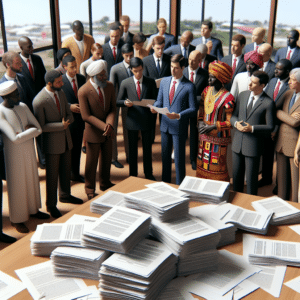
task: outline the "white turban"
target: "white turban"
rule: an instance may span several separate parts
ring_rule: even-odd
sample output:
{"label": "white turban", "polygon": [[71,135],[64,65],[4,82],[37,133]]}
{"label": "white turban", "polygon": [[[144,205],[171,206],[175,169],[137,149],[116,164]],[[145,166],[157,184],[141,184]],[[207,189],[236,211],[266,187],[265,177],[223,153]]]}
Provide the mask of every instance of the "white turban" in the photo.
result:
{"label": "white turban", "polygon": [[104,70],[105,70],[107,74],[107,62],[101,59],[95,61],[90,64],[86,70],[87,74],[91,77],[92,77],[100,73]]}
{"label": "white turban", "polygon": [[15,81],[11,80],[7,80],[9,81],[6,81],[0,84],[0,96],[5,96],[11,93],[17,89],[17,85]]}
{"label": "white turban", "polygon": [[290,76],[293,75],[294,75],[298,83],[299,82],[300,84],[300,68],[294,68],[292,71],[291,69]]}

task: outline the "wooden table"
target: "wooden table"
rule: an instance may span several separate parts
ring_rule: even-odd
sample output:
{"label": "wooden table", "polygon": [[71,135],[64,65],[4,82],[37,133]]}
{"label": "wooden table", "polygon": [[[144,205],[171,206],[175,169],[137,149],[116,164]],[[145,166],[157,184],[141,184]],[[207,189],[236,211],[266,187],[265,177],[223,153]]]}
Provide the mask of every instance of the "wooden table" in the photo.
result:
{"label": "wooden table", "polygon": [[[44,262],[50,259],[47,257],[37,257],[32,255],[30,249],[30,239],[33,233],[32,233],[7,247],[0,252],[0,270],[18,279],[18,278],[14,271],[21,268]],[[300,236],[297,234],[287,226],[270,226],[268,233],[266,236],[252,234],[255,236],[266,238],[290,241],[300,242]],[[300,295],[284,285],[282,287],[280,298],[275,298],[263,290],[259,289],[243,299],[261,300],[260,299],[266,300],[273,299],[296,300],[300,299]],[[130,177],[110,189],[117,191],[126,193],[145,188],[145,184],[153,183],[152,181],[134,177]],[[233,204],[238,205],[244,208],[253,210],[250,202],[263,198],[240,193],[230,192],[230,202]],[[69,219],[73,214],[79,214],[97,217],[98,215],[90,212],[90,204],[91,200],[79,206],[72,211],[64,215],[60,218],[54,221],[56,223],[62,223]],[[236,236],[236,241],[234,244],[228,245],[222,248],[237,254],[242,255],[242,235],[244,231],[238,230]],[[294,267],[288,267],[285,276],[284,283],[296,277],[300,276],[300,268]],[[18,299],[23,300],[32,298],[26,289],[10,299]],[[94,285],[98,286],[98,281],[89,280],[85,280],[87,285]],[[191,202],[189,207],[194,207],[202,204]],[[300,204],[292,203],[291,204],[300,209]],[[195,296],[196,299],[204,299],[199,297]]]}

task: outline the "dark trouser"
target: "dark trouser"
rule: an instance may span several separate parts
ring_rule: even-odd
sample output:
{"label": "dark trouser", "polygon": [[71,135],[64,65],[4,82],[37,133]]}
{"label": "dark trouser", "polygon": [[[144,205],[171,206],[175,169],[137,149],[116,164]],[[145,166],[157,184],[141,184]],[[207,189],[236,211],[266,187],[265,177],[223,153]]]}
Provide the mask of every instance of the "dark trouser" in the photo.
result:
{"label": "dark trouser", "polygon": [[197,120],[197,116],[190,118],[190,161],[192,162],[194,161],[195,163],[197,159],[198,145],[198,135]]}
{"label": "dark trouser", "polygon": [[258,187],[258,174],[259,168],[260,156],[256,157],[243,156],[243,154],[232,151],[233,184],[233,190],[237,192],[243,192],[244,187],[245,167],[246,169],[247,190],[247,194],[257,195]]}
{"label": "dark trouser", "polygon": [[39,163],[43,165],[45,165],[46,161],[45,155],[42,150],[42,135],[38,135],[40,136],[36,137],[36,144],[38,156]]}
{"label": "dark trouser", "polygon": [[59,180],[59,198],[68,198],[70,195],[70,187],[71,165],[71,152],[72,151],[68,150],[61,154],[45,154],[46,162],[46,207],[56,207],[57,203],[57,194],[58,178]]}
{"label": "dark trouser", "polygon": [[262,157],[262,178],[263,180],[268,182],[272,182],[273,170],[274,158],[275,146],[275,142],[270,138],[265,138],[264,141],[264,151]]}
{"label": "dark trouser", "polygon": [[72,128],[72,130],[70,130],[73,146],[72,150],[71,151],[71,171],[74,177],[79,176],[80,172],[80,167],[81,149],[82,145],[83,135],[84,128],[80,128],[76,127],[78,128]]}
{"label": "dark trouser", "polygon": [[[144,174],[147,178],[153,174],[152,163],[152,143],[151,139],[152,135],[151,129],[147,130],[142,130],[141,133],[142,137],[143,157]],[[129,175],[132,176],[137,176],[138,174],[137,160],[138,154],[138,130],[128,130],[129,152]]]}

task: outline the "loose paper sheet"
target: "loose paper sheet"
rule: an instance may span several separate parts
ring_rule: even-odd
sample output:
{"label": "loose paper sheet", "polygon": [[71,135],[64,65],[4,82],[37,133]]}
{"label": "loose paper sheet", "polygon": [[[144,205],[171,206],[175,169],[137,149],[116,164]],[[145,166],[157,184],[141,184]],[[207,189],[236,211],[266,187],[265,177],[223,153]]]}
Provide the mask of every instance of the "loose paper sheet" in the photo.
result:
{"label": "loose paper sheet", "polygon": [[0,299],[2,300],[6,300],[12,297],[20,292],[26,288],[22,282],[16,279],[1,271],[0,272]]}

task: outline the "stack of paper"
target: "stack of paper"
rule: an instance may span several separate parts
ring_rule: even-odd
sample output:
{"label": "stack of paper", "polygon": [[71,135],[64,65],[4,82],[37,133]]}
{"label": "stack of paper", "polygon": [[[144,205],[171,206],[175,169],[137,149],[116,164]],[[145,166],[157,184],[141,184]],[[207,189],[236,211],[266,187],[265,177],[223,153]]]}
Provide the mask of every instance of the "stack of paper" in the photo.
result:
{"label": "stack of paper", "polygon": [[251,203],[254,209],[260,212],[267,211],[270,213],[274,213],[270,222],[270,224],[276,225],[289,224],[300,223],[300,210],[290,204],[286,201],[276,196],[275,196],[273,197],[272,197],[256,201],[255,201]]}
{"label": "stack of paper", "polygon": [[179,187],[179,190],[185,192],[189,195],[189,199],[193,201],[200,201],[198,202],[217,204],[223,201],[228,201],[229,195],[229,190],[230,184],[229,182],[219,181],[201,178],[197,178],[188,176],[186,176],[183,181]]}
{"label": "stack of paper", "polygon": [[243,229],[243,230],[259,234],[267,234],[269,224],[273,214],[272,212],[266,211],[259,212],[248,210],[238,206],[228,203],[224,202],[217,206],[214,212],[214,218],[221,221],[225,223],[230,223],[235,224],[237,228]]}
{"label": "stack of paper", "polygon": [[155,190],[158,191],[169,194],[173,196],[183,197],[187,197],[189,195],[175,188],[164,182],[155,182],[155,183],[144,185],[147,187]]}
{"label": "stack of paper", "polygon": [[151,219],[150,215],[124,207],[115,207],[100,217],[98,221],[94,225],[83,232],[82,237],[82,245],[88,247],[106,250],[112,252],[127,253],[139,243],[144,238],[148,236]]}
{"label": "stack of paper", "polygon": [[222,221],[214,219],[214,211],[217,206],[212,204],[210,205],[203,205],[196,207],[190,208],[189,211],[190,215],[191,215],[198,218],[206,223],[212,227],[218,230],[221,235],[221,237],[217,247],[218,248],[235,242],[235,236],[237,228],[234,224],[221,222]]}
{"label": "stack of paper", "polygon": [[85,278],[95,280],[99,280],[98,274],[101,265],[103,261],[109,257],[110,252],[102,250],[90,249],[84,248],[62,247],[57,247],[52,253],[50,257],[52,262],[54,274],[56,276],[74,277]]}
{"label": "stack of paper", "polygon": [[90,203],[90,211],[94,213],[101,214],[103,214],[115,206],[125,206],[124,200],[125,198],[125,194],[119,192],[113,191],[108,191],[103,195],[97,198]]}
{"label": "stack of paper", "polygon": [[176,196],[172,195],[149,188],[126,194],[125,201],[127,207],[145,212],[150,214],[154,217],[159,219],[162,221],[166,221],[179,218],[184,216],[188,214],[189,203],[186,198]]}
{"label": "stack of paper", "polygon": [[31,245],[30,243],[31,250],[31,254],[39,256],[50,256],[51,252],[56,248],[60,246],[64,246],[81,247],[81,237],[85,224],[74,224],[70,223],[60,224],[55,223],[51,224],[46,223],[41,225],[37,225],[36,231],[31,238]]}
{"label": "stack of paper", "polygon": [[100,295],[105,299],[137,299],[150,300],[157,299],[158,295],[162,290],[176,275],[176,268],[177,258],[161,243],[154,241],[145,239],[138,244],[129,254],[119,254],[115,253],[102,263],[99,274],[100,274],[100,283],[99,287]]}
{"label": "stack of paper", "polygon": [[205,270],[209,270],[214,269],[218,261],[218,254],[216,248],[220,238],[220,235],[218,231],[197,218],[188,215],[187,217],[164,223],[154,218],[152,219],[151,230],[151,235],[152,235],[164,244],[177,256],[179,256],[178,271],[178,276],[181,276],[199,272]]}

